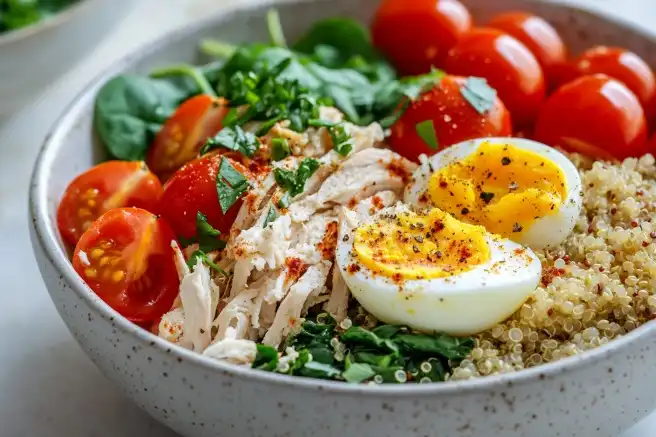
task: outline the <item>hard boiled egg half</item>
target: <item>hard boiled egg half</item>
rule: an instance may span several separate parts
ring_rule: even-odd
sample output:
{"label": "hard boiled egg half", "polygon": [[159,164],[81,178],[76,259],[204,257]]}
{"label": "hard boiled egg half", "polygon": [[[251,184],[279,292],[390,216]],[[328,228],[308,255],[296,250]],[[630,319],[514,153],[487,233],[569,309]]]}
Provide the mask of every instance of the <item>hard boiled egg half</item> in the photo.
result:
{"label": "hard boiled egg half", "polygon": [[336,258],[339,269],[352,294],[365,309],[384,323],[402,324],[418,330],[443,332],[455,335],[467,335],[483,331],[504,320],[519,308],[536,287],[541,277],[541,263],[532,251],[512,241],[490,233],[481,226],[465,223],[437,208],[413,212],[406,205],[398,204],[360,222],[354,211],[343,212]]}
{"label": "hard boiled egg half", "polygon": [[421,207],[437,207],[453,215],[460,220],[485,227],[488,231],[534,248],[557,247],[571,232],[581,211],[582,199],[580,176],[574,164],[564,155],[552,147],[529,140],[517,138],[486,138],[467,141],[452,146],[428,158],[424,157],[422,164],[416,171],[404,194],[405,203]]}

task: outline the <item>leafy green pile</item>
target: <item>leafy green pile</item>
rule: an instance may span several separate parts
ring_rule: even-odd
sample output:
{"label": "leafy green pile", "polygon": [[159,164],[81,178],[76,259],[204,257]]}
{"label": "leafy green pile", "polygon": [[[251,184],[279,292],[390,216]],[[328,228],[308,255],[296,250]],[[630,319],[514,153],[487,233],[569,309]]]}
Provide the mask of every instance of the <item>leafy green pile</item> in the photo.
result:
{"label": "leafy green pile", "polygon": [[379,383],[432,382],[444,381],[446,374],[470,353],[474,345],[473,338],[458,338],[443,334],[429,334],[414,332],[403,326],[381,324],[371,330],[358,326],[353,326],[345,330],[341,329],[331,317],[325,313],[320,315],[314,320],[306,320],[297,334],[289,338],[287,346],[293,347],[299,355],[292,363],[281,365],[278,352],[273,347],[257,344],[258,352],[252,367],[263,370],[293,375],[324,379],[341,380],[353,383],[372,381]]}
{"label": "leafy green pile", "polygon": [[[293,46],[287,48],[275,10],[269,14],[269,27],[273,44],[251,44],[235,47],[219,41],[202,41],[201,50],[220,60],[204,66],[179,65],[155,71],[149,77],[134,75],[121,75],[112,79],[101,89],[95,103],[95,122],[97,130],[110,155],[118,159],[133,160],[143,159],[149,146],[164,122],[184,100],[201,93],[226,97],[233,109],[226,117],[223,125],[234,128],[252,120],[264,122],[258,135],[262,135],[279,120],[288,119],[293,130],[303,131],[317,119],[319,105],[334,105],[344,113],[349,121],[363,126],[377,120],[386,128],[400,115],[399,106],[406,96],[413,100],[427,87],[432,86],[442,75],[438,70],[423,76],[398,79],[394,70],[373,47],[367,30],[354,20],[346,18],[332,18],[315,23]],[[350,147],[343,143],[339,153],[348,153]],[[330,133],[339,136],[339,128]]]}
{"label": "leafy green pile", "polygon": [[0,0],[0,33],[25,27],[36,23],[58,12],[68,6],[79,0]]}

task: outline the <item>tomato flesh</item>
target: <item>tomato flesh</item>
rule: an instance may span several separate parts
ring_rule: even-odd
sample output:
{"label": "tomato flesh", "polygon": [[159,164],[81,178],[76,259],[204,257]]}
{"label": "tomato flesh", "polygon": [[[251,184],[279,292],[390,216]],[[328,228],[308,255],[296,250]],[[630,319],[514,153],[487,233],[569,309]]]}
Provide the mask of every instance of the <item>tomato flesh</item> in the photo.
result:
{"label": "tomato flesh", "polygon": [[386,55],[403,75],[414,75],[430,72],[432,65],[440,68],[446,55],[453,45],[471,28],[472,20],[466,8],[458,0],[384,0],[377,11],[371,28],[374,45]]}
{"label": "tomato flesh", "polygon": [[163,192],[163,188],[157,177],[147,168],[143,162],[109,161],[95,166],[77,177],[69,184],[59,205],[57,213],[57,220],[59,231],[67,243],[75,245],[81,236],[98,217],[112,208],[132,206],[154,211]]}
{"label": "tomato flesh", "polygon": [[208,223],[226,235],[229,231],[241,207],[242,199],[237,200],[224,214],[220,206],[217,189],[217,175],[220,163],[223,158],[227,159],[234,167],[244,175],[249,175],[248,170],[238,162],[232,154],[211,153],[188,163],[178,170],[165,185],[158,211],[171,225],[177,235],[182,238],[189,239],[196,236],[196,220],[197,212],[201,212],[207,217]]}
{"label": "tomato flesh", "polygon": [[556,30],[545,20],[540,17],[524,12],[511,12],[513,11],[496,15],[487,26],[498,29],[514,37],[528,48],[533,54],[541,66],[548,82],[551,83],[551,70],[556,66],[566,61],[567,55],[567,50],[565,44]]}
{"label": "tomato flesh", "polygon": [[228,110],[227,101],[221,98],[217,98],[206,95],[197,95],[183,102],[166,122],[155,138],[154,142],[148,150],[147,162],[149,166],[164,182],[179,168],[189,161],[196,158],[200,149],[207,139],[213,136],[222,129],[222,121]]}
{"label": "tomato flesh", "polygon": [[647,131],[644,113],[637,97],[622,83],[605,75],[596,74],[579,78],[563,86],[550,96],[542,108],[536,124],[535,136],[537,140],[553,146],[558,146],[570,151],[582,153],[597,159],[621,159],[640,156],[647,152],[646,139]]}
{"label": "tomato flesh", "polygon": [[545,84],[542,69],[534,55],[521,43],[516,39],[496,29],[479,28],[473,30],[463,37],[450,51],[445,62],[445,68],[448,73],[456,75],[484,77],[497,92],[500,98],[511,113],[516,129],[529,125],[535,118],[545,96]]}
{"label": "tomato flesh", "polygon": [[179,290],[179,280],[175,264],[171,242],[175,240],[175,236],[171,228],[164,220],[145,210],[137,208],[115,208],[104,214],[83,234],[75,249],[73,257],[73,267],[92,290],[112,308],[131,321],[141,323],[155,320],[171,309]]}
{"label": "tomato flesh", "polygon": [[497,98],[491,108],[482,115],[463,97],[462,89],[467,79],[462,77],[450,76],[444,76],[435,87],[410,104],[404,113],[392,127],[389,141],[393,150],[406,158],[417,161],[420,154],[432,155],[438,151],[430,148],[416,132],[416,125],[426,120],[432,120],[438,143],[440,149],[474,138],[500,136],[510,136],[512,132],[510,115],[501,100]]}

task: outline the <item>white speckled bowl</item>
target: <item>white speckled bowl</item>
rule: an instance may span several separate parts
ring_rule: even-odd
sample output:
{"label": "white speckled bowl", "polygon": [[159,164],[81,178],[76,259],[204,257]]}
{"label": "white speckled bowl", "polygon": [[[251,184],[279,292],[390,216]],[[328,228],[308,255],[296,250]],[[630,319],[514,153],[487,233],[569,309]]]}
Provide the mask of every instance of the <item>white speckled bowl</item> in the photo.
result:
{"label": "white speckled bowl", "polygon": [[[55,227],[55,206],[71,178],[102,159],[102,150],[94,140],[92,129],[92,103],[99,86],[118,71],[146,72],[156,66],[176,61],[193,61],[197,39],[214,35],[234,41],[263,40],[267,34],[263,24],[264,1],[257,6],[243,6],[171,35],[144,50],[127,57],[94,81],[71,105],[48,136],[34,171],[30,196],[33,245],[40,268],[55,305],[77,341],[102,372],[151,415],[185,436],[231,436],[396,437],[435,436],[503,437],[616,436],[656,406],[656,323],[652,322],[602,348],[572,358],[517,373],[472,381],[439,384],[371,387],[289,377],[227,366],[174,346],[127,322],[95,296],[72,269]],[[483,21],[496,11],[519,8],[538,12],[557,26],[574,52],[596,42],[626,46],[654,64],[656,60],[656,40],[638,32],[631,25],[561,5],[523,0],[467,0],[478,21]],[[346,14],[368,21],[378,0],[322,0],[311,3],[295,0],[279,3],[286,31],[291,39],[315,20],[332,15]]]}

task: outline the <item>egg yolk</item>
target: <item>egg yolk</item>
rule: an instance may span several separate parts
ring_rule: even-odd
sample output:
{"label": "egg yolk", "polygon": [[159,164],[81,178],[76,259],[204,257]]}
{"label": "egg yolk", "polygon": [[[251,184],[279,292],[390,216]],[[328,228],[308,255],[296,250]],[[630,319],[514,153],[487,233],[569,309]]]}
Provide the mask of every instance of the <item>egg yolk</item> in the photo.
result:
{"label": "egg yolk", "polygon": [[407,212],[383,215],[372,223],[356,228],[354,235],[354,251],[360,263],[375,273],[389,277],[396,281],[407,279],[426,279],[446,277],[465,272],[490,259],[490,250],[485,237],[487,233],[483,227],[464,223],[436,208],[429,211],[417,213]]}
{"label": "egg yolk", "polygon": [[505,144],[494,144],[486,141],[479,146],[478,150],[462,160],[451,163],[431,176],[428,186],[428,195],[433,204],[466,222],[483,226],[490,232],[511,238],[520,234],[536,220],[558,211],[567,194],[566,180],[562,169],[552,161],[534,152]]}

